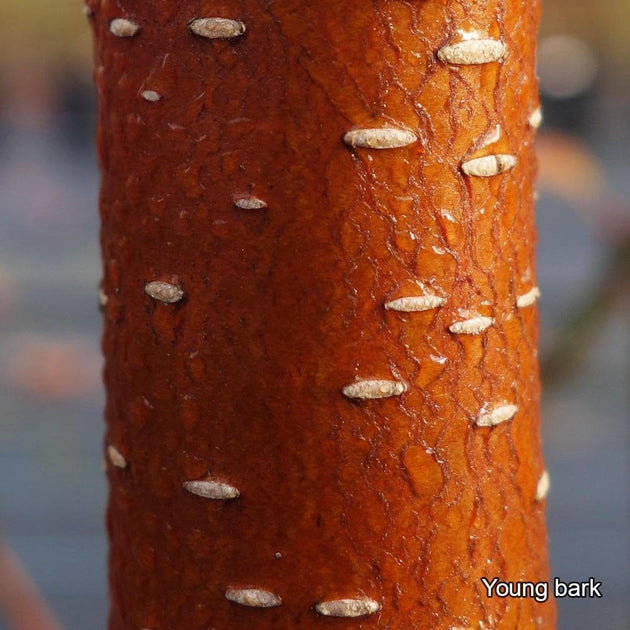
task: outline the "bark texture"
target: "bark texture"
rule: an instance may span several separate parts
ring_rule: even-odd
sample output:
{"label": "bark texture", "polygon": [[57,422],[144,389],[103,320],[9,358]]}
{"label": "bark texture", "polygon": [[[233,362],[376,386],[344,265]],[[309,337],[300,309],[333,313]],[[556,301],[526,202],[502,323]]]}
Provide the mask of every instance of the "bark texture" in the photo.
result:
{"label": "bark texture", "polygon": [[98,143],[103,174],[101,199],[106,359],[111,611],[109,630],[288,630],[333,627],[433,630],[554,628],[554,603],[487,597],[480,577],[537,581],[548,579],[539,424],[533,198],[535,113],[539,105],[533,65],[539,2],[519,0],[296,0],[270,1],[90,0],[100,106]]}

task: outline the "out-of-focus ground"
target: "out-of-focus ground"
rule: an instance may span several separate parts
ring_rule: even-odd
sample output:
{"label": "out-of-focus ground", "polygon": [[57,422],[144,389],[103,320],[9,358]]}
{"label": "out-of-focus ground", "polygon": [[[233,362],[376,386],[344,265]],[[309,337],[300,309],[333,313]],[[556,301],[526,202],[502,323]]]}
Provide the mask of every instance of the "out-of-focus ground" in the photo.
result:
{"label": "out-of-focus ground", "polygon": [[[101,387],[99,342],[101,321],[97,308],[99,269],[97,200],[98,174],[92,146],[94,105],[89,76],[91,57],[88,32],[78,2],[59,0],[54,7],[43,0],[0,0],[0,530],[21,558],[68,630],[105,629],[107,616],[106,549],[103,522],[105,486],[101,465],[103,392]],[[628,389],[630,374],[630,311],[628,252],[630,237],[630,44],[627,35],[630,1],[610,0],[576,8],[575,1],[549,0],[542,35],[540,72],[543,83],[546,122],[540,140],[542,171],[538,215],[543,357],[561,348],[564,359],[550,363],[543,407],[545,448],[552,484],[548,509],[553,574],[565,580],[586,580],[591,576],[603,582],[603,599],[560,601],[560,630],[625,630],[629,628],[630,559]]]}

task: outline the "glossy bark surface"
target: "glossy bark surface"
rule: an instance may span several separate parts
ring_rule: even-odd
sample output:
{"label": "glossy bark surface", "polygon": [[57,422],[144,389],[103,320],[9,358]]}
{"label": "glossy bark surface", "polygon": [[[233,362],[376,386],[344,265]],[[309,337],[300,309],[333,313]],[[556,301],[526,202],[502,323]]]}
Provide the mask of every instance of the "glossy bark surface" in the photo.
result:
{"label": "glossy bark surface", "polygon": [[[529,599],[487,599],[480,577],[536,581],[548,579],[543,502],[535,497],[544,466],[540,450],[536,307],[516,302],[535,287],[533,192],[535,131],[528,121],[538,106],[533,60],[539,4],[515,0],[467,1],[190,1],[91,1],[97,48],[96,75],[100,99],[99,148],[103,173],[101,204],[104,266],[107,441],[123,458],[109,465],[112,609],[109,630],[378,628],[431,630],[554,628],[554,606]],[[471,38],[504,42],[504,58],[473,65],[453,64],[437,51]],[[394,128],[412,144],[382,149],[348,146],[343,137],[352,130]],[[244,24],[246,33],[227,39],[202,38],[188,30],[190,20],[216,16]],[[353,619],[329,619],[314,604],[347,598],[375,601],[381,610]],[[228,601],[224,594],[245,589],[264,590],[281,599],[281,605],[262,609]],[[515,156],[516,166],[495,158],[496,174],[475,175],[464,164],[485,155]],[[368,380],[390,381],[379,397],[355,398],[345,386]],[[132,37],[115,36],[109,26],[118,17],[140,26]],[[428,310],[400,308],[399,297],[435,298]],[[211,485],[183,487],[189,481],[210,481]]]}

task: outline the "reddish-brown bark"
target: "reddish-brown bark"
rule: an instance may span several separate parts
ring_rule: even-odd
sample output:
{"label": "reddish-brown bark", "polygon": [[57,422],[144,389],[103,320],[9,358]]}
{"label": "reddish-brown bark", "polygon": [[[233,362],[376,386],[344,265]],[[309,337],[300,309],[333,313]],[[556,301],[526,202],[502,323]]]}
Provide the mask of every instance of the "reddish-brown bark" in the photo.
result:
{"label": "reddish-brown bark", "polygon": [[[104,268],[107,427],[112,608],[109,630],[312,629],[328,626],[425,630],[554,628],[553,603],[487,598],[480,577],[538,581],[548,579],[543,508],[536,486],[544,471],[539,436],[536,306],[517,300],[535,287],[533,192],[535,130],[528,120],[538,106],[533,62],[539,3],[513,0],[240,1],[92,0],[100,104],[99,145],[103,175],[101,203]],[[451,62],[443,47],[466,39],[469,32],[504,43],[507,52],[502,60],[466,65]],[[343,135],[352,130],[386,127],[414,133],[417,142],[383,150],[347,146]],[[381,610],[356,619],[334,620],[318,614],[314,604],[345,598],[370,598]],[[207,39],[191,33],[187,23],[203,16],[242,21],[247,32],[231,39]],[[392,381],[392,397],[353,400],[341,391],[351,383],[375,379]],[[226,590],[263,589],[281,598],[281,605],[263,609],[227,601]],[[207,479],[224,482],[240,491],[238,498],[207,499],[185,490],[184,482]],[[498,160],[508,170],[489,177],[465,163],[485,155],[515,156]],[[401,312],[397,298],[429,295],[443,298],[423,312]],[[121,17],[141,27],[133,37],[115,37],[109,24]],[[165,302],[164,285],[144,286],[157,280],[181,288]],[[266,208],[238,208],[234,201],[262,199]]]}

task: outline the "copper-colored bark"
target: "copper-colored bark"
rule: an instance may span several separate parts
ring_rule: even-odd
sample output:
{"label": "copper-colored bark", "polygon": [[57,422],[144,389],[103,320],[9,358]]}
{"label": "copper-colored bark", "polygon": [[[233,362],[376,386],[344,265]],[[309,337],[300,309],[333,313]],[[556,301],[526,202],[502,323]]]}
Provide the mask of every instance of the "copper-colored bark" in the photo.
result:
{"label": "copper-colored bark", "polygon": [[[112,611],[109,630],[314,629],[332,626],[424,630],[554,628],[553,603],[487,598],[480,577],[537,581],[547,579],[543,498],[536,492],[544,467],[540,451],[533,210],[534,128],[528,120],[538,106],[533,67],[538,3],[513,0],[376,0],[190,1],[92,0],[100,107],[99,144],[103,173],[102,201],[108,445],[118,449],[109,465]],[[444,48],[471,37],[504,43],[487,49],[482,63],[457,66]],[[330,620],[316,604],[346,598],[361,599],[368,615],[352,620]],[[192,18],[233,19],[209,26],[233,38],[205,39],[188,30]],[[260,603],[281,605],[263,609],[235,604],[240,589],[264,589]],[[396,134],[367,141],[396,148],[361,148],[367,136],[348,131],[395,127]],[[118,17],[140,26],[132,37],[116,37],[108,27]],[[428,311],[398,298],[430,296]],[[389,381],[343,390],[347,385],[366,380]]]}

